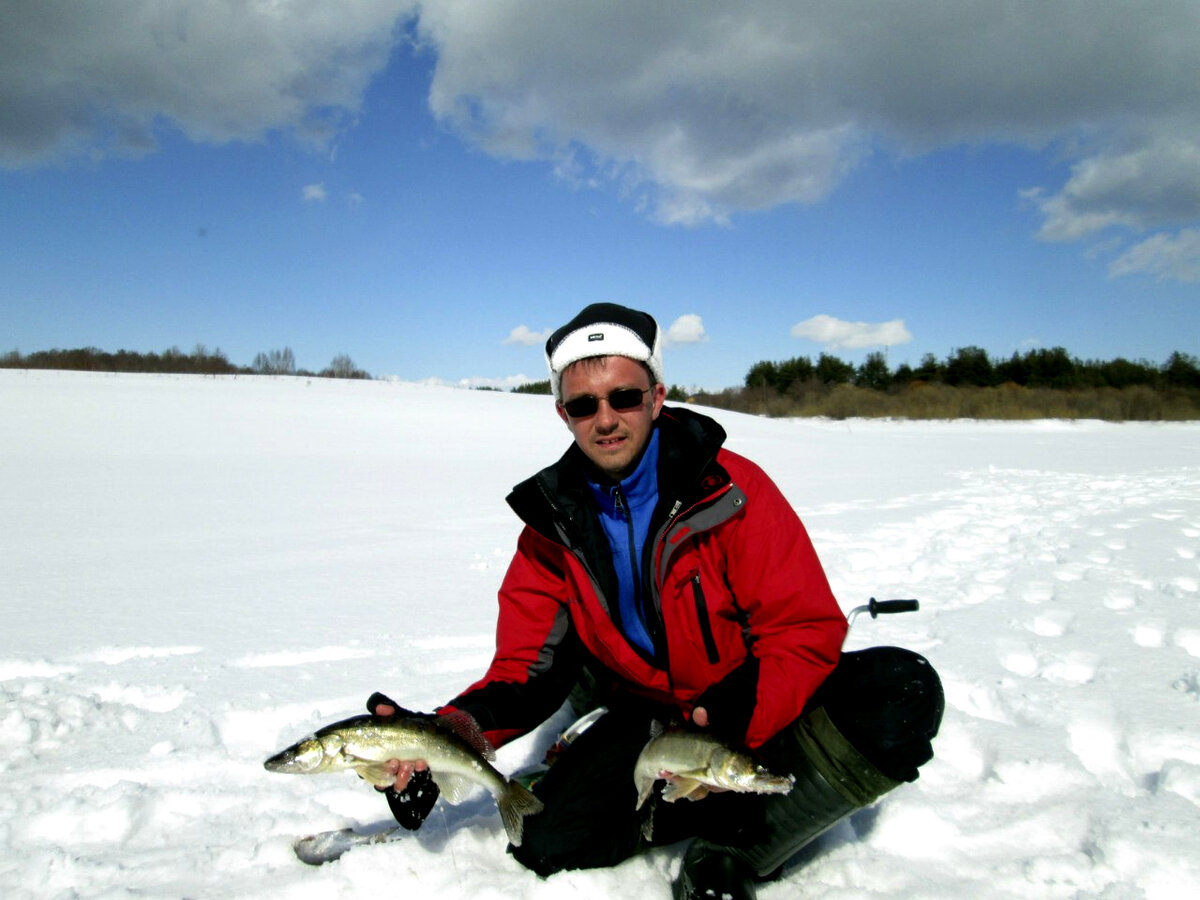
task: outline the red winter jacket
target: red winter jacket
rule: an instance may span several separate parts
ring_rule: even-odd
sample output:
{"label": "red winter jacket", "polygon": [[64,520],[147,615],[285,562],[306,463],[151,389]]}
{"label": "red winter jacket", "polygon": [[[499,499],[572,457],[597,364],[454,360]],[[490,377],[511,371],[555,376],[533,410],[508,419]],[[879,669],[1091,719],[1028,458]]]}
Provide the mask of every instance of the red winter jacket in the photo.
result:
{"label": "red winter jacket", "polygon": [[656,423],[660,431],[659,498],[642,566],[652,604],[645,617],[656,648],[651,655],[629,643],[617,624],[617,583],[607,542],[597,518],[583,473],[586,460],[575,445],[556,463],[515,488],[508,501],[526,524],[500,591],[496,654],[485,676],[449,705],[472,713],[497,746],[535,727],[558,709],[585,664],[611,689],[672,706],[688,716],[697,705],[707,708],[712,730],[754,748],[796,719],[809,697],[837,662],[847,626],[803,525],[780,491],[756,464],[721,447],[726,433],[713,420],[685,409],[665,408]]}

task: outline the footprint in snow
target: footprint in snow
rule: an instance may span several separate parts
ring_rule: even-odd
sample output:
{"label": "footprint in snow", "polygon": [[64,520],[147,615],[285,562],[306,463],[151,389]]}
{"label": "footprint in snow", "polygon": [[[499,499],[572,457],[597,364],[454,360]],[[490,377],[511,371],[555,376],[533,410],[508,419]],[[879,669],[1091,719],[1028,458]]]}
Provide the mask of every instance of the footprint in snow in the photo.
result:
{"label": "footprint in snow", "polygon": [[1026,586],[1023,593],[1023,599],[1030,604],[1042,604],[1053,600],[1055,596],[1055,590],[1052,584],[1041,582],[1035,582]]}
{"label": "footprint in snow", "polygon": [[1105,607],[1111,610],[1118,611],[1123,611],[1133,608],[1136,604],[1136,600],[1134,594],[1130,591],[1126,589],[1117,589],[1109,592],[1105,597],[1103,601]]}
{"label": "footprint in snow", "polygon": [[1099,670],[1101,661],[1098,655],[1088,652],[1079,651],[1069,653],[1045,665],[1041,673],[1042,677],[1048,681],[1070,685],[1082,685],[1092,681]]}
{"label": "footprint in snow", "polygon": [[1076,715],[1068,726],[1068,746],[1086,770],[1096,776],[1106,780],[1113,778],[1130,779],[1129,751],[1123,734],[1109,716],[1094,712],[1083,712]]}
{"label": "footprint in snow", "polygon": [[1049,610],[1037,615],[1026,627],[1035,634],[1042,637],[1060,637],[1067,633],[1074,620],[1073,614],[1064,610]]}
{"label": "footprint in snow", "polygon": [[1161,620],[1146,620],[1136,625],[1132,630],[1134,642],[1139,646],[1147,648],[1159,648],[1163,646],[1166,633],[1166,624]]}
{"label": "footprint in snow", "polygon": [[1192,629],[1177,629],[1174,639],[1175,644],[1187,652],[1190,656],[1200,658],[1200,630]]}
{"label": "footprint in snow", "polygon": [[1002,642],[999,648],[999,662],[1004,669],[1013,674],[1023,677],[1032,677],[1037,675],[1040,669],[1040,664],[1037,656],[1028,645],[1009,642]]}

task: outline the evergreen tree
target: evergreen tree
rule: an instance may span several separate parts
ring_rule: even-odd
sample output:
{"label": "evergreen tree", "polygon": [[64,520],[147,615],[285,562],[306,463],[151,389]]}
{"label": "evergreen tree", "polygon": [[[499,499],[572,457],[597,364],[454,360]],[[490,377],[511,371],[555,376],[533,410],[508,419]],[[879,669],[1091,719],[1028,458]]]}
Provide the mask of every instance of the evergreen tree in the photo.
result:
{"label": "evergreen tree", "polygon": [[854,382],[856,386],[878,390],[885,390],[892,384],[892,378],[884,354],[877,351],[868,354],[865,360],[858,368],[855,374]]}

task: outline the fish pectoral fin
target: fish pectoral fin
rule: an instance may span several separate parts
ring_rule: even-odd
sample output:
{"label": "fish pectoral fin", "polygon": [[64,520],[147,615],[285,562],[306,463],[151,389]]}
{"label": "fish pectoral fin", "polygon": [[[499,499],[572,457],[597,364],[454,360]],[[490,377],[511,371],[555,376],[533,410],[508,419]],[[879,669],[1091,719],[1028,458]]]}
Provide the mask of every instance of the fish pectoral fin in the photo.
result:
{"label": "fish pectoral fin", "polygon": [[451,804],[457,804],[462,802],[474,788],[474,784],[471,780],[461,776],[448,773],[431,772],[432,779],[437,786],[442,796]]}
{"label": "fish pectoral fin", "polygon": [[396,781],[396,774],[392,772],[382,763],[363,761],[359,764],[353,765],[354,770],[364,779],[376,787],[385,787],[394,785]]}
{"label": "fish pectoral fin", "polygon": [[667,802],[675,802],[680,799],[698,800],[708,795],[710,791],[708,786],[697,780],[683,777],[676,775],[674,780],[668,781],[662,791],[662,797]]}
{"label": "fish pectoral fin", "polygon": [[708,777],[709,769],[705,766],[695,768],[669,772],[660,772],[660,777],[670,780],[677,780],[700,781]]}
{"label": "fish pectoral fin", "polygon": [[394,785],[396,778],[396,774],[390,771],[383,762],[363,758],[347,752],[343,746],[340,751],[340,755],[346,766],[351,768],[363,779],[377,787],[384,787]]}

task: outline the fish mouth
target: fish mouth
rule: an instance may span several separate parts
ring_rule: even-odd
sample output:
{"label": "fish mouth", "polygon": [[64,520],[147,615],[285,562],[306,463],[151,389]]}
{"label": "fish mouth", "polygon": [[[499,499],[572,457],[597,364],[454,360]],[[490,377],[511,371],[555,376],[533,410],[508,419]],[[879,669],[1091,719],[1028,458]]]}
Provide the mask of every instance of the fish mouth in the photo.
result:
{"label": "fish mouth", "polygon": [[267,771],[278,772],[286,772],[300,769],[297,756],[292,750],[285,750],[265,760],[264,767]]}
{"label": "fish mouth", "polygon": [[324,749],[320,741],[314,737],[303,741],[272,756],[264,762],[264,768],[268,771],[282,773],[309,773],[319,771],[324,760]]}

